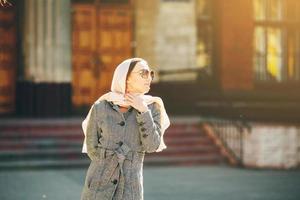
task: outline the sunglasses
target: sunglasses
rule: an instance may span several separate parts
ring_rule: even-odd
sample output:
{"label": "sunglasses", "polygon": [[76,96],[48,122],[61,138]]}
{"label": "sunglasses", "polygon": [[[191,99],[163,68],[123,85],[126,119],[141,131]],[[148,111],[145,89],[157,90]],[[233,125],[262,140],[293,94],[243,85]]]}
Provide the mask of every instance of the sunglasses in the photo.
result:
{"label": "sunglasses", "polygon": [[136,72],[130,72],[133,73],[139,73],[139,74],[142,78],[147,79],[149,76],[150,74],[152,81],[154,78],[155,74],[153,70],[150,70],[150,71],[146,69],[142,69]]}

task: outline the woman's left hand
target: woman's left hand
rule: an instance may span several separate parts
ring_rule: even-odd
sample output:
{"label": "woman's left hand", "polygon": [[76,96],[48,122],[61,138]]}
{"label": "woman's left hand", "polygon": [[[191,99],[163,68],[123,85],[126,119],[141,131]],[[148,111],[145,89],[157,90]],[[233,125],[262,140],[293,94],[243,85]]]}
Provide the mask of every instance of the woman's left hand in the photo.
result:
{"label": "woman's left hand", "polygon": [[133,107],[139,111],[140,112],[146,112],[148,109],[147,105],[144,101],[140,96],[136,96],[132,94],[128,93],[126,93],[125,96],[126,101]]}

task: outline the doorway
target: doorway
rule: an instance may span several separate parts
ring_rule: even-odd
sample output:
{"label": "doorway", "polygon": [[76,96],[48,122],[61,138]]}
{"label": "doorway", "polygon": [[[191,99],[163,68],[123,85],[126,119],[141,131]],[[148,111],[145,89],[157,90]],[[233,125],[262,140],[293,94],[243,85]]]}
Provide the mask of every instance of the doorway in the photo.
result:
{"label": "doorway", "polygon": [[73,9],[72,18],[72,81],[72,101],[74,108],[78,107],[90,105],[101,95],[111,90],[110,89],[112,78],[115,67],[125,59],[131,57],[133,53],[132,46],[133,37],[132,33],[133,25],[133,18],[132,9],[130,1],[119,3],[112,1],[115,3],[109,3],[106,1],[91,4],[77,3],[72,5]]}

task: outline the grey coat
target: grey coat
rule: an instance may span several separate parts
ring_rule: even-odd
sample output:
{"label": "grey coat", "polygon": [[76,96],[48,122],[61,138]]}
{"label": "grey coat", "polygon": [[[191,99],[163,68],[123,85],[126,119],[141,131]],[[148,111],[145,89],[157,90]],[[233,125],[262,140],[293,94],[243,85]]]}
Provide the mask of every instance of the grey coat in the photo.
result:
{"label": "grey coat", "polygon": [[143,164],[145,153],[155,152],[159,146],[161,137],[160,111],[157,103],[148,104],[148,111],[141,114],[131,106],[128,111],[124,113],[120,111],[118,106],[105,100],[94,104],[91,111],[90,121],[87,124],[86,140],[87,144],[87,153],[91,161],[86,175],[85,182],[81,195],[81,200],[143,200]]}

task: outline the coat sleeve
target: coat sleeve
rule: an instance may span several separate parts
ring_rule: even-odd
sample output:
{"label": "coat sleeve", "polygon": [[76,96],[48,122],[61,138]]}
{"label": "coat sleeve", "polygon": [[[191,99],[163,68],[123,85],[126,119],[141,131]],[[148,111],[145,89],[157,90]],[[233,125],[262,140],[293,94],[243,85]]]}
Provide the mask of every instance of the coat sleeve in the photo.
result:
{"label": "coat sleeve", "polygon": [[97,113],[96,105],[94,104],[91,109],[90,117],[88,121],[87,122],[86,141],[87,147],[87,153],[90,159],[93,160],[99,160],[101,155],[100,153],[100,149],[98,146],[98,139],[99,141],[97,130],[98,132],[97,121]]}
{"label": "coat sleeve", "polygon": [[136,117],[139,127],[139,132],[141,136],[141,141],[144,148],[147,153],[155,152],[158,147],[159,147],[161,140],[161,126],[160,122],[161,116],[158,104],[154,103],[153,108],[153,110],[147,109],[149,110],[143,113],[137,113]]}

